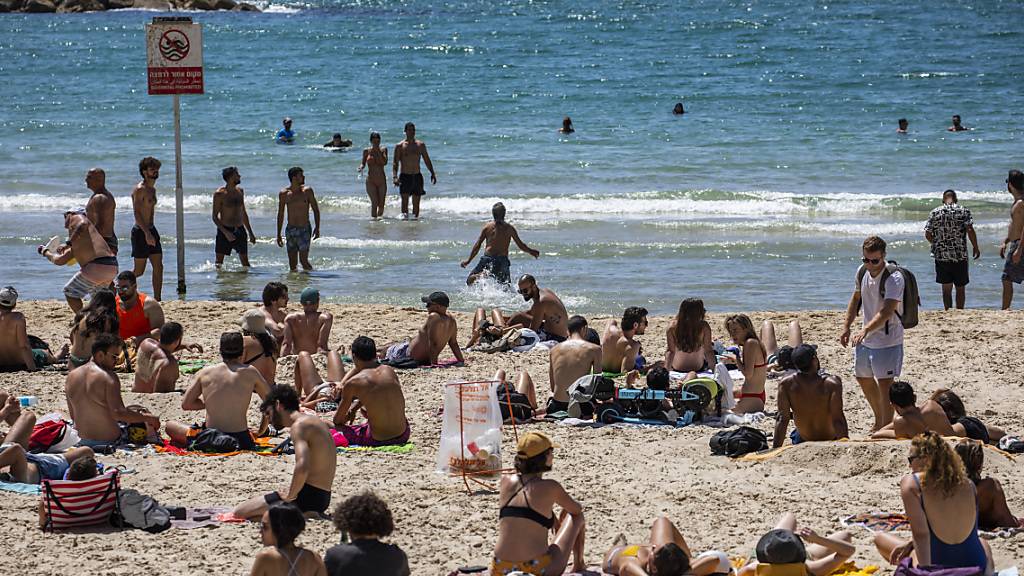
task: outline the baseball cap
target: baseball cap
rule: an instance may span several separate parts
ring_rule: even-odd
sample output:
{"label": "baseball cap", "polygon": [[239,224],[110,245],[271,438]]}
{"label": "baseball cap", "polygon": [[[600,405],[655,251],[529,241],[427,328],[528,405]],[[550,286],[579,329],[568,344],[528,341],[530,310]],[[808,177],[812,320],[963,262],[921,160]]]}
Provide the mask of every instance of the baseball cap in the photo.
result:
{"label": "baseball cap", "polygon": [[263,333],[267,333],[266,324],[266,317],[262,310],[258,309],[250,309],[244,313],[240,321],[240,325],[243,330],[250,332],[254,334]]}
{"label": "baseball cap", "polygon": [[233,357],[237,357],[242,355],[244,348],[244,341],[241,333],[237,332],[225,332],[221,334],[219,349],[222,356]]}
{"label": "baseball cap", "polygon": [[320,298],[320,294],[318,290],[314,288],[310,287],[305,287],[302,291],[300,295],[300,304],[309,304],[319,302]]}
{"label": "baseball cap", "polygon": [[432,303],[441,305],[447,308],[451,304],[448,295],[444,292],[440,291],[436,291],[427,296],[421,297],[421,301],[424,303]]}
{"label": "baseball cap", "polygon": [[4,286],[0,291],[0,305],[8,307],[14,307],[16,304],[18,296],[17,290],[12,286]]}
{"label": "baseball cap", "polygon": [[803,541],[792,531],[784,529],[773,529],[762,536],[756,546],[756,555],[758,562],[770,564],[785,564],[804,563],[807,558],[806,551]]}
{"label": "baseball cap", "polygon": [[802,344],[793,349],[791,356],[794,367],[801,372],[807,372],[812,368],[813,360],[816,356],[817,345]]}
{"label": "baseball cap", "polygon": [[517,446],[517,455],[524,458],[532,458],[541,454],[552,448],[556,447],[548,436],[540,432],[531,431],[520,436]]}

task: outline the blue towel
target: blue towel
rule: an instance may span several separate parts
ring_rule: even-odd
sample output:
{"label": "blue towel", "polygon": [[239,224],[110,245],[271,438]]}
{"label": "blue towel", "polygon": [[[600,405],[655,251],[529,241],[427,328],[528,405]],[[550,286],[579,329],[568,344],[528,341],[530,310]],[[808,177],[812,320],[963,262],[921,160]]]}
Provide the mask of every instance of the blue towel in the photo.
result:
{"label": "blue towel", "polygon": [[39,495],[41,491],[40,485],[9,482],[0,481],[0,490],[30,495]]}

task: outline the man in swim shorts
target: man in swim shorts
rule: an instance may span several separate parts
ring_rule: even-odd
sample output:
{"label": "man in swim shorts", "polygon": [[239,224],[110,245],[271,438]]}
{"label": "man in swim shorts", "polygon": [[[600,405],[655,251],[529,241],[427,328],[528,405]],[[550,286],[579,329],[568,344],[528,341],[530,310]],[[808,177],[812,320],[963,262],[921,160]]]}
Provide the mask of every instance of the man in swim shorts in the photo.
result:
{"label": "man in swim shorts", "polygon": [[[334,417],[334,426],[350,445],[370,446],[397,445],[406,444],[410,435],[410,427],[405,414],[405,398],[397,375],[391,367],[382,365],[378,362],[375,342],[368,337],[359,336],[351,344],[351,353],[355,367],[342,380],[339,406]],[[352,422],[358,411],[363,411],[366,420],[364,424],[353,426]]]}
{"label": "man in swim shorts", "polygon": [[162,393],[173,392],[180,373],[178,363],[174,353],[182,347],[183,327],[175,322],[167,322],[159,330],[159,339],[147,338],[138,346],[136,358],[136,369],[132,392],[139,393]]}
{"label": "man in swim shorts", "polygon": [[[289,186],[280,191],[277,221],[277,243],[279,247],[286,246],[281,234],[287,207],[287,227],[285,231],[290,271],[296,271],[299,259],[304,270],[309,271],[313,269],[308,258],[311,239],[320,238],[320,211],[312,188],[304,184],[304,174],[302,168],[294,167],[288,170]],[[309,210],[313,211],[315,226],[311,227],[309,217]]]}
{"label": "man in swim shorts", "polygon": [[641,344],[634,336],[643,335],[648,324],[646,309],[641,307],[627,307],[624,312],[620,324],[613,320],[609,322],[602,338],[602,371],[612,373],[625,374],[635,369],[643,371],[643,358],[640,354],[641,350]]}
{"label": "man in swim shorts", "polygon": [[1019,170],[1011,170],[1006,180],[1007,188],[1013,198],[1010,221],[1007,235],[1001,245],[1000,252],[1000,257],[1005,258],[1005,262],[1002,276],[1002,309],[1007,311],[1011,307],[1014,289],[1012,284],[1021,284],[1024,280],[1024,174]]}
{"label": "man in swim shorts", "polygon": [[510,284],[510,262],[508,257],[510,244],[513,240],[521,250],[536,258],[540,255],[539,251],[529,247],[520,239],[515,227],[505,221],[506,210],[502,202],[497,202],[492,208],[493,221],[484,225],[477,240],[472,249],[469,258],[461,262],[461,267],[465,268],[476,256],[482,244],[486,241],[486,248],[478,263],[467,278],[467,285],[471,285],[482,275],[487,274],[504,284]]}
{"label": "man in swim shorts", "polygon": [[431,184],[436,185],[437,180],[435,172],[425,144],[421,141],[415,139],[416,128],[412,122],[406,122],[404,129],[406,138],[395,146],[393,157],[393,177],[394,185],[399,186],[401,199],[401,210],[403,219],[408,219],[408,203],[411,195],[413,202],[413,219],[418,218],[421,197],[425,194],[423,176],[420,169],[420,159],[422,158],[431,176]]}
{"label": "man in swim shorts", "polygon": [[974,260],[980,258],[981,254],[970,210],[957,202],[957,193],[950,189],[943,192],[942,205],[932,210],[925,226],[925,235],[931,246],[931,253],[934,259],[936,282],[941,285],[944,308],[947,310],[953,307],[953,292],[956,288],[956,308],[963,309],[965,305],[965,289],[969,281],[969,264],[967,248],[967,238],[972,242]]}
{"label": "man in swim shorts", "polygon": [[546,413],[567,411],[569,398],[566,390],[578,379],[589,374],[601,372],[602,358],[602,347],[590,342],[586,338],[588,327],[586,319],[577,314],[568,319],[569,338],[553,347],[549,353],[549,382],[552,395],[546,406]]}
{"label": "man in swim shorts", "polygon": [[337,449],[329,428],[319,417],[300,413],[298,397],[294,387],[286,385],[274,385],[261,405],[261,410],[277,430],[288,428],[295,452],[295,466],[288,490],[270,492],[264,496],[256,496],[236,507],[234,515],[252,520],[258,520],[269,506],[282,500],[292,502],[303,512],[321,515],[328,509],[337,463]]}
{"label": "man in swim shorts", "polygon": [[395,366],[402,366],[413,361],[422,366],[437,365],[439,355],[446,345],[450,348],[457,362],[464,362],[464,358],[457,340],[457,323],[455,318],[446,313],[451,301],[445,292],[436,291],[427,296],[422,297],[421,301],[426,305],[427,319],[412,340],[388,345],[379,358],[386,363]]}
{"label": "man in swim shorts", "polygon": [[304,311],[291,313],[285,317],[283,340],[281,350],[283,356],[305,352],[312,354],[320,353],[327,354],[329,350],[328,344],[330,333],[333,323],[333,315],[326,311],[319,311],[320,295],[319,291],[311,287],[305,287],[300,294],[300,302]]}
{"label": "man in swim shorts", "polygon": [[118,249],[118,240],[114,227],[116,208],[116,202],[112,194],[105,187],[105,172],[99,168],[93,168],[88,171],[85,182],[92,194],[86,205],[86,215],[106,241],[112,253],[116,256]]}
{"label": "man in swim shorts", "polygon": [[155,183],[158,178],[161,165],[160,161],[152,157],[144,157],[139,164],[139,171],[142,179],[132,191],[132,200],[135,223],[131,231],[132,257],[134,261],[134,275],[141,278],[146,269],[147,261],[152,264],[152,280],[153,296],[157,301],[161,301],[163,276],[162,249],[159,233],[154,224],[156,197]]}
{"label": "man in swim shorts", "polygon": [[54,252],[43,246],[39,246],[39,252],[54,264],[63,265],[75,259],[81,268],[64,287],[63,291],[70,308],[76,313],[84,306],[83,300],[101,289],[109,287],[119,271],[117,259],[105,240],[83,211],[69,211],[64,214],[66,228],[69,235],[68,243],[61,246]]}
{"label": "man in swim shorts", "polygon": [[27,452],[22,446],[15,444],[0,445],[0,470],[7,468],[11,481],[28,484],[39,484],[41,480],[62,480],[73,462],[82,458],[94,458],[94,452],[91,448],[85,447],[72,448],[60,454]]}
{"label": "man in swim shorts", "polygon": [[794,444],[806,441],[829,441],[848,437],[848,426],[845,416],[843,404],[842,384],[839,377],[820,373],[820,364],[814,345],[800,344],[791,351],[791,361],[798,372],[784,378],[779,382],[777,395],[778,415],[773,442],[773,448],[783,446],[790,419],[794,420],[795,428],[790,437]]}
{"label": "man in swim shorts", "polygon": [[256,244],[256,238],[251,226],[244,202],[244,191],[238,184],[242,181],[237,167],[229,166],[221,172],[226,185],[216,190],[213,196],[212,219],[217,229],[215,243],[216,268],[220,268],[225,257],[233,251],[238,253],[241,266],[249,268],[247,238],[252,244]]}

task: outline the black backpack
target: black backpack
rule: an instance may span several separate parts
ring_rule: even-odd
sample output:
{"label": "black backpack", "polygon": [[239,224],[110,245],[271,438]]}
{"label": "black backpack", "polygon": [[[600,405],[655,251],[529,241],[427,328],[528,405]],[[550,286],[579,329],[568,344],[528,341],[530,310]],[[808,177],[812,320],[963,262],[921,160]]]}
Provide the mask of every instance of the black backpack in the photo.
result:
{"label": "black backpack", "polygon": [[726,455],[733,458],[750,453],[768,449],[767,436],[760,430],[747,426],[741,426],[737,429],[721,431],[713,435],[709,442],[713,455]]}
{"label": "black backpack", "polygon": [[207,428],[198,434],[192,441],[189,446],[189,450],[210,453],[226,453],[238,451],[240,447],[237,439],[218,430],[211,428]]}

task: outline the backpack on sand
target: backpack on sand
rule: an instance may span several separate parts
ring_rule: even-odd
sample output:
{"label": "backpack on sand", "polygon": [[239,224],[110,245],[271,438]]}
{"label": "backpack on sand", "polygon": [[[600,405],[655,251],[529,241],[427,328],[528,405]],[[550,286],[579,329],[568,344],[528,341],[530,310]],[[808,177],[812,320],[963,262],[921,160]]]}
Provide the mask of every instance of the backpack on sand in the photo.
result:
{"label": "backpack on sand", "polygon": [[[917,280],[915,275],[907,269],[901,266],[895,261],[890,260],[881,274],[879,288],[881,299],[885,300],[885,283],[894,272],[900,272],[904,279],[904,289],[902,301],[903,314],[895,314],[906,330],[916,327],[919,322],[919,315],[920,299]],[[857,287],[861,286],[863,278],[867,271],[866,266],[862,265],[858,269],[856,276]]]}
{"label": "backpack on sand", "polygon": [[717,432],[709,441],[709,445],[714,455],[725,455],[734,458],[750,453],[768,449],[767,436],[760,430],[747,426],[741,426],[736,429]]}

